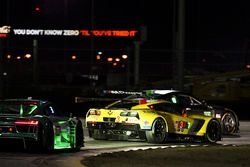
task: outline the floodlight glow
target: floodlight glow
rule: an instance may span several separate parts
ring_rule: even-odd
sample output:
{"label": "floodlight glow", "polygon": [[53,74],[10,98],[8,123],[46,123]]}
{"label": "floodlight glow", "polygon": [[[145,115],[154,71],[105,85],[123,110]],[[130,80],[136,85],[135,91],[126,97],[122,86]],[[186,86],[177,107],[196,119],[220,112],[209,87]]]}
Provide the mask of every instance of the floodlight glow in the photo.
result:
{"label": "floodlight glow", "polygon": [[124,54],[122,56],[123,59],[127,59],[128,57],[128,55]]}
{"label": "floodlight glow", "polygon": [[108,58],[107,59],[108,63],[109,62],[113,61],[113,59],[114,58],[110,57]]}
{"label": "floodlight glow", "polygon": [[96,54],[96,60],[100,60],[101,58],[102,57],[98,54],[97,56]]}
{"label": "floodlight glow", "polygon": [[170,93],[175,92],[174,90],[154,90],[154,93],[157,94],[161,94],[162,95]]}
{"label": "floodlight glow", "polygon": [[24,57],[28,59],[31,58],[31,54],[26,54]]}
{"label": "floodlight glow", "polygon": [[7,56],[7,59],[10,59],[12,57],[9,53]]}
{"label": "floodlight glow", "polygon": [[77,57],[74,55],[72,55],[71,58],[73,60],[75,60]]}

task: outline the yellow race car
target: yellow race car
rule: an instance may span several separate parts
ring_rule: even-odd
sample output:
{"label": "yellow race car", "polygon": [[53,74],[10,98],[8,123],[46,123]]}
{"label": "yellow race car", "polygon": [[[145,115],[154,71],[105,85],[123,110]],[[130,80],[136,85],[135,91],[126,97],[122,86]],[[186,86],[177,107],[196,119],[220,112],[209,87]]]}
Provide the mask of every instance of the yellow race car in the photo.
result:
{"label": "yellow race car", "polygon": [[[89,132],[89,136],[95,139],[101,139],[105,140],[110,139],[120,140],[141,139],[145,140],[150,143],[158,143],[156,144],[164,143],[171,140],[186,140],[207,142],[214,143],[221,140],[221,126],[219,121],[211,116],[196,115],[194,114],[188,115],[189,108],[181,108],[180,106],[164,100],[148,102],[140,99],[139,102],[135,100],[125,100],[111,104],[104,108],[99,109],[95,108],[90,108],[86,115],[86,126]],[[137,104],[140,102],[144,104]]]}

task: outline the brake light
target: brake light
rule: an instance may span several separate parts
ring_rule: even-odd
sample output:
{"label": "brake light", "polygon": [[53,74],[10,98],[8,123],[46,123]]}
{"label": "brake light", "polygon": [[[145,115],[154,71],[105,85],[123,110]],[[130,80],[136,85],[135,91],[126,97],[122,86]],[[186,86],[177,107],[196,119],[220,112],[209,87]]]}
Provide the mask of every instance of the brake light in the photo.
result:
{"label": "brake light", "polygon": [[39,121],[35,120],[17,120],[16,119],[15,124],[20,125],[38,125]]}
{"label": "brake light", "polygon": [[99,110],[90,110],[89,114],[90,112],[90,115],[101,115],[101,111]]}
{"label": "brake light", "polygon": [[147,100],[145,99],[140,99],[139,102],[139,104],[146,104],[147,102]]}
{"label": "brake light", "polygon": [[19,104],[30,105],[36,105],[40,103],[36,101],[18,101],[16,102],[15,103],[15,104]]}

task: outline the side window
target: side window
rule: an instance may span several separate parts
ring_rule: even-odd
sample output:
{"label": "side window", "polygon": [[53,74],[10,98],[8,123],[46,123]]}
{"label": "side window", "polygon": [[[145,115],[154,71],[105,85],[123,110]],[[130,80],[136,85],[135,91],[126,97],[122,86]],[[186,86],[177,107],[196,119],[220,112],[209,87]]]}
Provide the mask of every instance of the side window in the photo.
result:
{"label": "side window", "polygon": [[171,96],[171,102],[175,104],[178,103],[177,98],[176,96]]}
{"label": "side window", "polygon": [[188,106],[191,104],[191,101],[189,97],[187,96],[178,96],[179,101],[181,105]]}
{"label": "side window", "polygon": [[190,98],[191,102],[191,105],[201,105],[201,102],[194,98]]}
{"label": "side window", "polygon": [[158,103],[160,104],[156,104],[153,106],[155,110],[157,110],[167,112],[176,114],[180,114],[181,112],[181,108],[180,106],[176,104],[166,103]]}

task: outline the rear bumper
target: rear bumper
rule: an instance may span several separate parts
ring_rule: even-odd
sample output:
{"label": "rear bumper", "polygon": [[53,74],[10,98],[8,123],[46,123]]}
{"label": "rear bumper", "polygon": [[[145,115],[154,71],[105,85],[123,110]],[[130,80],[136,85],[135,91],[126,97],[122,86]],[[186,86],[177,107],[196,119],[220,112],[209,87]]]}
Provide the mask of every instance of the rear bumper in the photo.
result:
{"label": "rear bumper", "polygon": [[5,138],[11,138],[9,139],[15,138],[19,139],[34,140],[38,140],[38,134],[36,133],[0,133],[0,139]]}
{"label": "rear bumper", "polygon": [[13,147],[11,146],[19,144],[21,145],[25,148],[26,148],[28,143],[33,142],[38,142],[38,137],[37,135],[33,133],[26,134],[12,133],[14,134],[8,133],[0,133],[0,146],[5,147]]}
{"label": "rear bumper", "polygon": [[108,139],[121,140],[140,139],[145,139],[145,130],[141,130],[139,124],[126,124],[110,122],[101,122],[95,123],[87,122],[87,127],[89,131],[90,135],[91,138],[92,134],[94,139],[95,137],[95,135],[104,136],[103,138]]}
{"label": "rear bumper", "polygon": [[128,131],[128,130],[133,131],[140,131],[141,129],[140,130],[140,125],[138,124],[126,124],[111,122],[94,122],[96,123],[91,122],[87,122],[87,128],[90,129],[100,129],[113,130]]}

